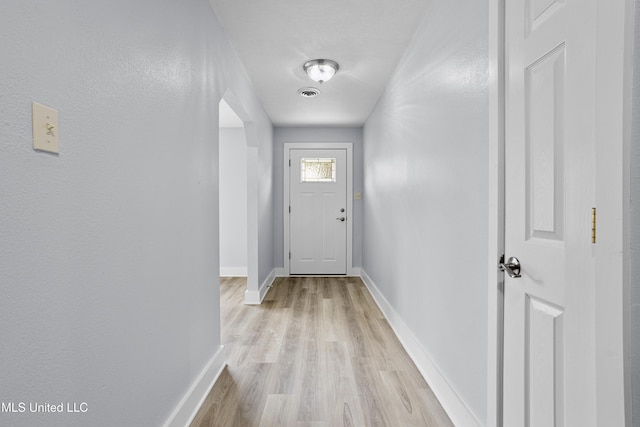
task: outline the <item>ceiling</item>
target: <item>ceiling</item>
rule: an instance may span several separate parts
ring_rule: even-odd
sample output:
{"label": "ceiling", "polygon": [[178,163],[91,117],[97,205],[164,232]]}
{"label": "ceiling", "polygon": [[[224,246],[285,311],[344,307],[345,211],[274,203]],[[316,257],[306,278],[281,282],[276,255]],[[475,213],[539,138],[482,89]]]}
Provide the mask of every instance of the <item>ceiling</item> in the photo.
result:
{"label": "ceiling", "polygon": [[[216,14],[245,68],[267,113],[275,126],[360,126],[364,124],[427,10],[429,0],[331,0],[313,1],[291,0],[209,0]],[[339,63],[340,69],[333,79],[322,84],[314,82],[307,77],[302,68],[306,61],[318,58],[331,59]],[[315,98],[304,98],[296,93],[301,87],[317,87],[321,93]]]}

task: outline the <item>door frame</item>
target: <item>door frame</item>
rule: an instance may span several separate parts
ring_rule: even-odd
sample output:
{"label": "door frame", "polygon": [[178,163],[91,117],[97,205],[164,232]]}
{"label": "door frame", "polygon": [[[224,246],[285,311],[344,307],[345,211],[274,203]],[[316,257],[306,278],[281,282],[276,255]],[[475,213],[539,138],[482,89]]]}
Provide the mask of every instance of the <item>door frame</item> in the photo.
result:
{"label": "door frame", "polygon": [[487,426],[502,426],[502,391],[504,320],[504,274],[497,269],[499,257],[504,254],[505,240],[505,87],[505,0],[489,0],[489,138],[489,147],[488,238],[488,282],[487,387]]}
{"label": "door frame", "polygon": [[[631,393],[629,373],[630,339],[630,306],[629,251],[630,143],[633,60],[634,0],[598,1],[597,29],[599,33],[605,29],[617,28],[616,44],[608,44],[598,38],[596,47],[598,56],[597,81],[610,83],[595,88],[598,107],[596,121],[596,168],[595,185],[599,235],[592,252],[595,266],[595,289],[588,290],[590,298],[596,302],[591,318],[597,327],[592,342],[593,378],[597,384],[595,425],[603,425],[615,419],[614,425],[631,425]],[[505,159],[505,25],[505,0],[489,0],[489,148],[488,301],[487,426],[502,426],[503,332],[503,303],[504,277],[497,267],[499,257],[504,253],[505,223]]]}
{"label": "door frame", "polygon": [[283,166],[284,177],[283,198],[283,209],[284,227],[283,231],[284,247],[283,257],[284,261],[284,272],[285,276],[290,276],[290,261],[289,257],[290,245],[290,217],[289,213],[290,199],[290,170],[289,166],[290,152],[293,149],[303,149],[307,150],[324,149],[346,149],[347,184],[346,188],[347,208],[347,214],[346,271],[346,275],[350,276],[355,274],[352,263],[353,255],[352,249],[353,245],[353,143],[349,142],[292,142],[290,143],[284,143]]}

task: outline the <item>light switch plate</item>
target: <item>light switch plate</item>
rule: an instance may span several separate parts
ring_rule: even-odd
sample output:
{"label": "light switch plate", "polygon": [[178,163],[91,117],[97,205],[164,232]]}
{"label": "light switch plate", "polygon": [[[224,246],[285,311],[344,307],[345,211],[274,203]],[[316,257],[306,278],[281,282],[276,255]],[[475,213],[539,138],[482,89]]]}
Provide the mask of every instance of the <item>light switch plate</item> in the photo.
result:
{"label": "light switch plate", "polygon": [[59,153],[59,138],[58,115],[58,111],[50,107],[34,102],[33,103],[33,149],[53,153]]}

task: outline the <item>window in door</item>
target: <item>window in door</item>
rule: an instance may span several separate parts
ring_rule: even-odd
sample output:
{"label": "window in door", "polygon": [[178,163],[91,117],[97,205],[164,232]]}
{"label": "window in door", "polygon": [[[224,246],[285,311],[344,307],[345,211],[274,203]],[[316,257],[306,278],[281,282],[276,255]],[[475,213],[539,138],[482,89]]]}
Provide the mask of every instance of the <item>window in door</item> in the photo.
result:
{"label": "window in door", "polygon": [[303,183],[332,182],[336,182],[336,158],[301,158],[300,171],[300,182]]}

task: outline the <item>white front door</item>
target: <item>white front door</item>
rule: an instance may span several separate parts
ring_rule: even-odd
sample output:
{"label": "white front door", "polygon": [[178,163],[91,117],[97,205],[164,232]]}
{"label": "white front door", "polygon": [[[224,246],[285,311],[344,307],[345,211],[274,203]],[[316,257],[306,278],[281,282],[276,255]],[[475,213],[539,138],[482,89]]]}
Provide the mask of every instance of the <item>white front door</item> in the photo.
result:
{"label": "white front door", "polygon": [[591,299],[595,281],[590,222],[595,198],[595,172],[596,50],[596,0],[506,0],[505,187],[505,258],[517,257],[522,266],[521,277],[505,277],[504,324],[504,376],[503,425],[511,427],[595,426],[595,361],[593,343],[596,330]]}
{"label": "white front door", "polygon": [[289,225],[290,274],[347,274],[347,223],[350,219],[347,210],[347,149],[290,149],[289,186],[289,200],[290,204]]}

